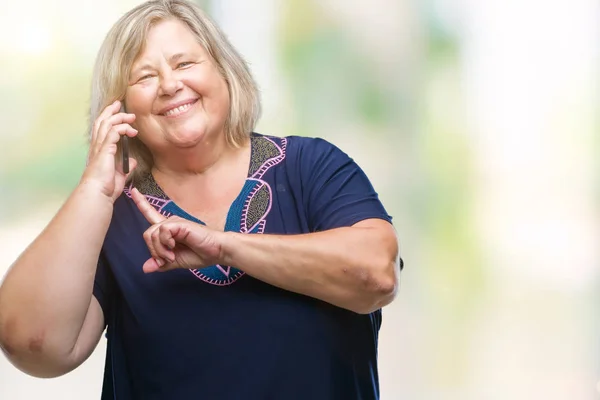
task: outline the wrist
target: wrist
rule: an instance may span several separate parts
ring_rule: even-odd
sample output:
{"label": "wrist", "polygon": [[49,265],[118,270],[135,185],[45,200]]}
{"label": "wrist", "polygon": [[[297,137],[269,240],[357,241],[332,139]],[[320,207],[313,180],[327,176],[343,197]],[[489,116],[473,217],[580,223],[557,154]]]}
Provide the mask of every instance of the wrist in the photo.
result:
{"label": "wrist", "polygon": [[226,231],[220,233],[220,237],[219,239],[221,246],[220,245],[219,264],[224,265],[232,266],[235,262],[235,250],[240,244],[239,236],[244,234],[236,232]]}
{"label": "wrist", "polygon": [[78,198],[97,205],[102,206],[103,204],[112,209],[114,203],[113,199],[105,194],[102,189],[102,185],[93,181],[89,180],[82,180],[75,189],[73,193],[73,197]]}

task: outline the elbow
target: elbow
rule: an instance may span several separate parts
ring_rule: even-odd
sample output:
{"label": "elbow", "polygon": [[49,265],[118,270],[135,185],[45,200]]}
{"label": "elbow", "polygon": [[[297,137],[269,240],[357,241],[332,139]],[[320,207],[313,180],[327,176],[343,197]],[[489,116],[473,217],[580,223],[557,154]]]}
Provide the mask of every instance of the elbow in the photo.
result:
{"label": "elbow", "polygon": [[30,346],[26,344],[22,345],[17,343],[13,343],[9,341],[2,340],[0,343],[0,350],[5,354],[7,358],[14,367],[26,374],[36,378],[48,379],[60,377],[68,373],[71,369],[67,368],[63,365],[59,365],[50,358],[45,353],[30,350]]}
{"label": "elbow", "polygon": [[6,323],[0,320],[0,349],[6,356],[9,361],[19,370],[31,376],[38,378],[55,378],[65,374],[70,371],[62,365],[58,365],[50,355],[45,342],[45,336],[42,332],[38,334],[34,333],[26,334],[20,331],[17,331],[15,323],[10,321]]}
{"label": "elbow", "polygon": [[2,314],[0,314],[0,346],[6,355],[10,358],[21,358],[29,355],[35,357],[43,354],[45,346],[45,334],[41,332],[37,332],[30,328],[24,328],[23,323],[20,318],[15,316],[2,318]]}
{"label": "elbow", "polygon": [[399,288],[399,274],[400,268],[396,261],[390,262],[388,261],[380,264],[378,267],[372,267],[369,272],[363,274],[361,293],[360,297],[362,301],[351,311],[361,314],[369,314],[388,305],[396,298]]}
{"label": "elbow", "polygon": [[399,289],[399,277],[403,262],[399,256],[399,246],[397,236],[391,224],[378,220],[366,220],[356,225],[368,229],[368,236],[371,240],[365,240],[366,246],[361,264],[367,266],[358,271],[358,282],[357,305],[351,310],[361,314],[369,314],[389,304],[395,299]]}

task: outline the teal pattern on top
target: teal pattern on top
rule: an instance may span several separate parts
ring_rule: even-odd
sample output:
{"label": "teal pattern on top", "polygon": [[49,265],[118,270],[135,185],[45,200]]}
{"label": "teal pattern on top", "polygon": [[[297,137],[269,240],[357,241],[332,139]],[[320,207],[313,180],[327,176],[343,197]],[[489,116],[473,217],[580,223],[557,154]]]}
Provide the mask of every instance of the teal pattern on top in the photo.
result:
{"label": "teal pattern on top", "polygon": [[[262,178],[268,170],[284,160],[287,142],[286,138],[275,138],[254,134],[251,137],[251,157],[248,174],[246,181],[241,191],[232,204],[226,217],[225,231],[255,234],[262,234],[265,229],[267,218],[272,206],[273,199],[271,185]],[[127,196],[131,197],[130,191],[134,187],[142,193],[153,207],[167,218],[174,215],[190,220],[203,225],[204,223],[186,212],[167,196],[149,173],[137,182],[133,182],[123,190]],[[189,270],[193,275],[202,281],[212,285],[223,286],[230,285],[246,274],[239,269],[229,266],[213,265],[203,268]]]}

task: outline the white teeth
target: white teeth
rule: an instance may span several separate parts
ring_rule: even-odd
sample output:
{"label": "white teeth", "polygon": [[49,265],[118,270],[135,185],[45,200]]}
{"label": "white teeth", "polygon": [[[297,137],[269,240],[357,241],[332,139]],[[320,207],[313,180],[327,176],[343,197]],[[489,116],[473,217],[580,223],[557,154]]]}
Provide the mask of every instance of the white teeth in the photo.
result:
{"label": "white teeth", "polygon": [[173,116],[181,113],[185,111],[191,107],[192,105],[192,103],[188,103],[190,104],[187,104],[180,106],[168,111],[169,112],[164,113],[165,116]]}

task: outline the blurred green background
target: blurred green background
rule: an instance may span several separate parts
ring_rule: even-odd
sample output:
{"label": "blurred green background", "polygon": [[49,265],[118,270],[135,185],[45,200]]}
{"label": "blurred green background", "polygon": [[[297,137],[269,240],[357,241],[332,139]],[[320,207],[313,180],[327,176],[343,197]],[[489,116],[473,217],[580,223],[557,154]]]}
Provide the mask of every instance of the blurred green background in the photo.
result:
{"label": "blurred green background", "polygon": [[[366,170],[396,224],[406,265],[397,302],[385,309],[380,344],[380,378],[383,399],[600,399],[598,235],[598,82],[600,47],[600,5],[592,0],[459,1],[455,0],[197,0],[219,24],[248,61],[262,90],[264,113],[257,130],[264,134],[322,136],[348,152]],[[110,26],[139,0],[31,2],[3,5],[0,17],[0,192],[0,249],[4,256],[0,276],[44,226],[77,183],[86,162],[89,87],[95,54]],[[26,377],[0,358],[0,399],[83,399],[99,397],[105,348],[104,341],[84,366],[63,378],[47,381]]]}

